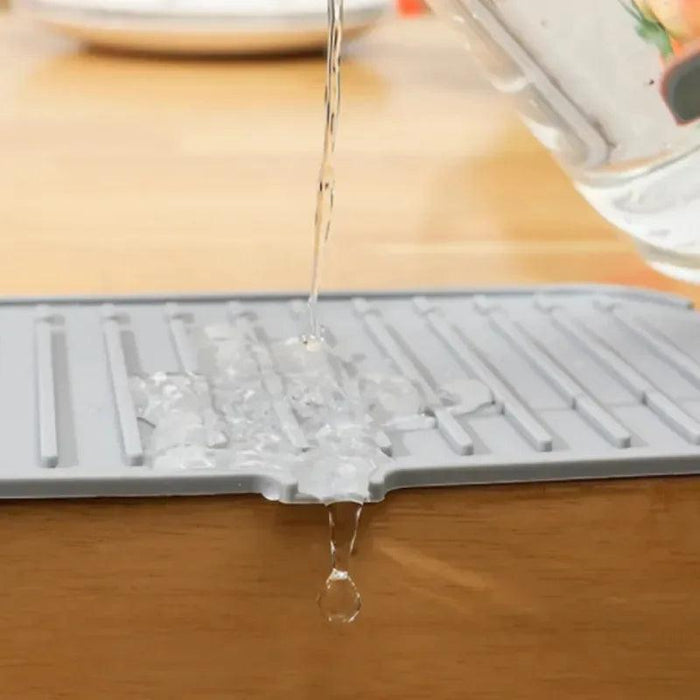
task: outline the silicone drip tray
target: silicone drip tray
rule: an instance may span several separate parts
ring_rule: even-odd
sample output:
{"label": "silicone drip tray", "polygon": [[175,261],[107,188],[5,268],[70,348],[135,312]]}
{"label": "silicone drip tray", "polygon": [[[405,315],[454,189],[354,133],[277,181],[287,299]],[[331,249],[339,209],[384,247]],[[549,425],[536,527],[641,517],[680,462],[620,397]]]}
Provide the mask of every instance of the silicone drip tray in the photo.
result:
{"label": "silicone drip tray", "polygon": [[[337,346],[362,355],[367,366],[379,372],[390,368],[418,382],[427,393],[459,376],[489,389],[495,402],[489,411],[443,416],[421,431],[384,430],[381,447],[390,458],[370,476],[369,500],[381,500],[389,490],[411,487],[700,473],[700,317],[684,299],[639,290],[591,286],[579,288],[504,289],[428,294],[335,294],[321,301],[322,319]],[[189,341],[192,328],[227,322],[232,304],[243,309],[267,332],[278,337],[299,334],[300,297],[280,296],[8,300],[0,305],[0,498],[22,498],[257,493],[288,503],[333,499],[334,493],[305,493],[293,477],[271,464],[256,469],[156,470],[147,463],[129,386],[129,376],[158,372],[197,372],[197,358]]]}

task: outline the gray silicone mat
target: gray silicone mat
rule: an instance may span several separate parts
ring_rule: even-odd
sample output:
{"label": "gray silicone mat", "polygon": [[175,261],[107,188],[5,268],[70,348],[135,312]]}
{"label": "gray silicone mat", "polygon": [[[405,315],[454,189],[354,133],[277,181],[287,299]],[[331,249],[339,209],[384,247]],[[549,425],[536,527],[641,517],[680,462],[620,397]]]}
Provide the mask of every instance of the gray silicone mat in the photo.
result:
{"label": "gray silicone mat", "polygon": [[[385,431],[386,450],[393,458],[370,478],[370,499],[381,500],[389,490],[411,487],[700,473],[700,317],[684,299],[626,288],[586,287],[483,290],[471,293],[330,295],[321,302],[322,317],[335,344],[363,355],[371,368],[381,371],[388,367],[409,376],[428,392],[456,377],[479,380],[491,390],[496,402],[490,411],[454,417],[453,421],[412,432]],[[0,498],[258,493],[287,502],[314,501],[292,480],[269,468],[243,473],[218,468],[207,471],[156,470],[146,464],[127,376],[157,372],[193,372],[198,368],[188,337],[192,327],[224,322],[233,303],[251,314],[262,328],[290,337],[299,332],[300,298],[281,296],[11,300],[0,305]]]}

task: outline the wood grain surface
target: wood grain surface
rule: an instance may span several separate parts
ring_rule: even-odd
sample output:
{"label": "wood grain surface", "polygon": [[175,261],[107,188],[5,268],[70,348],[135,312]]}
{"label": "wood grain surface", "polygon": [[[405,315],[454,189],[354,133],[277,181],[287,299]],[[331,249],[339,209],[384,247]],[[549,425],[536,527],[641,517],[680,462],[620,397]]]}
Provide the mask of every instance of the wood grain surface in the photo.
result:
{"label": "wood grain surface", "polygon": [[[55,698],[222,698],[695,699],[700,692],[700,479],[667,479],[628,482],[433,490],[397,493],[365,511],[354,569],[365,604],[357,624],[340,629],[324,624],[313,602],[329,566],[323,509],[274,505],[255,497],[0,504],[0,697],[15,700]],[[319,57],[249,62],[154,60],[86,52],[7,14],[0,21],[0,294],[301,289],[308,283],[314,191],[321,139],[323,64]],[[350,48],[345,75],[344,112],[339,144],[337,224],[325,278],[328,287],[410,288],[423,286],[590,281],[646,285],[700,299],[698,291],[648,271],[629,244],[586,206],[554,163],[520,125],[508,105],[482,83],[455,36],[429,19],[389,23]]]}

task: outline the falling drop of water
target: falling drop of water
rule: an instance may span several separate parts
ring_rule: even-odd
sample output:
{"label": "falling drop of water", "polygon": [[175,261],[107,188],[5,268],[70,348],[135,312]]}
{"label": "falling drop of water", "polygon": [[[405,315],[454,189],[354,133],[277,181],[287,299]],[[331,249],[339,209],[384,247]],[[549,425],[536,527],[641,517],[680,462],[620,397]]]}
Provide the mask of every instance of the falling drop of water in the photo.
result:
{"label": "falling drop of water", "polygon": [[359,503],[335,503],[327,507],[330,535],[331,571],[318,597],[319,608],[327,621],[334,623],[352,623],[361,611],[361,596],[349,572],[350,557],[354,550],[362,507]]}

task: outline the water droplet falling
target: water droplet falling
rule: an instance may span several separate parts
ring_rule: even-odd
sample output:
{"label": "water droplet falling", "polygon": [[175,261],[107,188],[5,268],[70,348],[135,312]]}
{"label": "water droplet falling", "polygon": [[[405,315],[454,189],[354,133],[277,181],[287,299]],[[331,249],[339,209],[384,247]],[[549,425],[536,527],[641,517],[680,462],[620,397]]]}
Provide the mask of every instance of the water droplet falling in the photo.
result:
{"label": "water droplet falling", "polygon": [[327,506],[330,536],[331,571],[318,597],[318,605],[326,620],[332,623],[351,623],[357,618],[361,607],[361,597],[349,571],[350,558],[354,550],[363,504],[351,503],[335,503]]}

